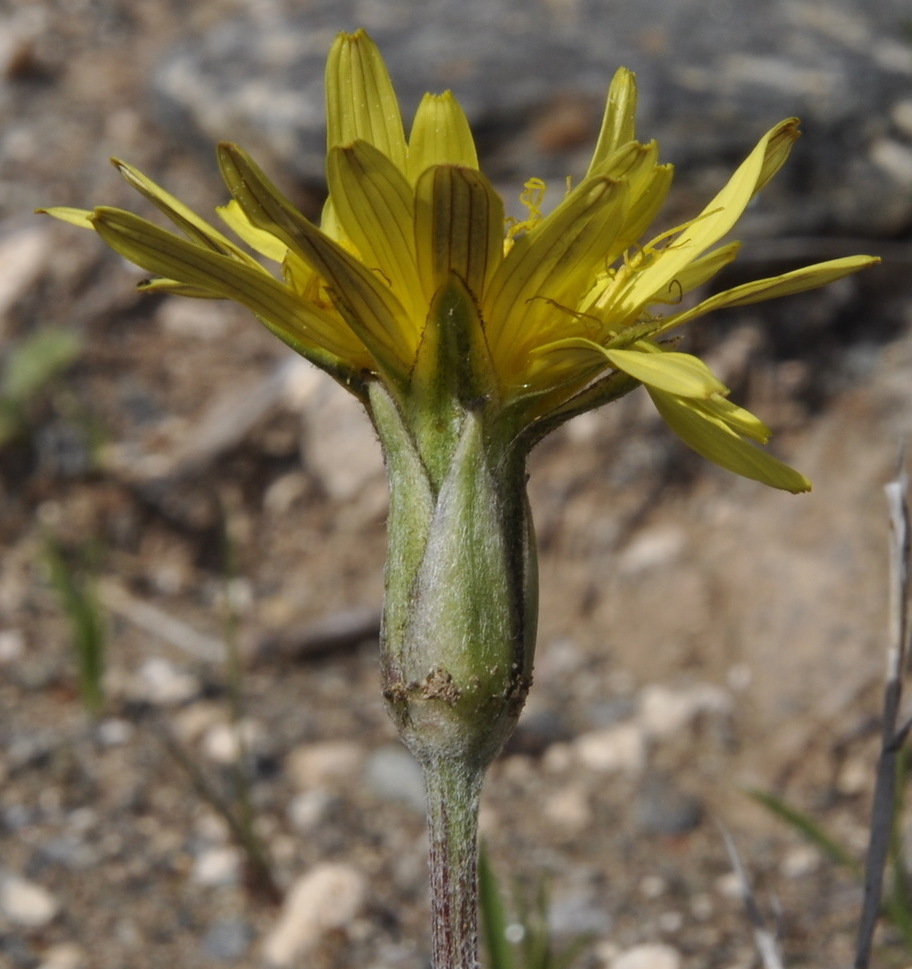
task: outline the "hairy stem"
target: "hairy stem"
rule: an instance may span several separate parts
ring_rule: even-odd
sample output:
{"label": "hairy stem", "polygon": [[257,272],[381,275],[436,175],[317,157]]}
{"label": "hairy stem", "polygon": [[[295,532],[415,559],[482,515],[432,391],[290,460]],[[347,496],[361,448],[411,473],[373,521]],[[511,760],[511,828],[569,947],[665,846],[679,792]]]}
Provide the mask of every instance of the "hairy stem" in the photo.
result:
{"label": "hairy stem", "polygon": [[460,758],[440,756],[425,760],[424,768],[427,791],[430,881],[432,914],[432,969],[478,969],[477,904],[477,824],[479,797],[485,769],[467,763]]}

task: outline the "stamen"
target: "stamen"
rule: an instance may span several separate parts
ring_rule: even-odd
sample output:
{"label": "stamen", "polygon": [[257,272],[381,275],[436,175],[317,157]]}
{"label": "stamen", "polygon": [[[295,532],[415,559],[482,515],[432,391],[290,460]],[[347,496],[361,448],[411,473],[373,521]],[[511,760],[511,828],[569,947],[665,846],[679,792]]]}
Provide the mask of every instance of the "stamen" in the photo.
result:
{"label": "stamen", "polygon": [[509,217],[505,220],[505,249],[520,235],[534,228],[543,218],[541,208],[546,191],[546,184],[541,178],[531,178],[525,183],[524,190],[520,196],[520,202],[528,210],[529,214],[525,220],[519,220]]}

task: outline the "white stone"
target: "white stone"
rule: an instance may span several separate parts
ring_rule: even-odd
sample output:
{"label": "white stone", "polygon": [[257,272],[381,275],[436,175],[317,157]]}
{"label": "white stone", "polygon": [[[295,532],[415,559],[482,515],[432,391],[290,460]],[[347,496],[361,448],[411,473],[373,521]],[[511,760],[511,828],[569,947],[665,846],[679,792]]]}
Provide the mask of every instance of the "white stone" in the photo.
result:
{"label": "white stone", "polygon": [[715,879],[714,886],[717,892],[726,898],[739,899],[743,893],[743,886],[742,881],[737,872],[732,871],[719,876]]}
{"label": "white stone", "polygon": [[163,301],[156,314],[156,320],[163,330],[184,338],[188,337],[207,342],[226,337],[230,323],[230,316],[221,302],[198,300],[180,300],[173,299]]}
{"label": "white stone", "polygon": [[236,723],[225,723],[217,724],[208,729],[203,738],[201,747],[204,754],[216,763],[227,764],[235,763],[245,754],[257,749],[262,740],[263,734],[262,727],[256,722],[246,718]]}
{"label": "white stone", "polygon": [[682,956],[675,948],[662,944],[641,944],[626,950],[613,958],[609,964],[610,969],[680,969],[682,962]]}
{"label": "white stone", "polygon": [[686,536],[682,529],[671,527],[664,527],[647,530],[637,535],[621,553],[618,559],[618,572],[626,576],[633,576],[646,571],[671,564],[680,556],[686,545]]}
{"label": "white stone", "polygon": [[893,139],[883,138],[876,141],[870,148],[871,161],[902,186],[912,186],[912,150],[905,145]]}
{"label": "white stone", "polygon": [[553,774],[565,773],[573,767],[574,761],[573,747],[568,743],[558,742],[547,747],[542,758],[542,768],[546,773]]}
{"label": "white stone", "polygon": [[303,790],[336,786],[342,778],[357,778],[365,757],[365,752],[359,744],[349,741],[327,741],[298,746],[288,754],[286,768],[287,776],[296,789]]}
{"label": "white stone", "polygon": [[912,98],[907,98],[894,103],[890,113],[891,119],[896,126],[900,129],[905,136],[912,139]]}
{"label": "white stone", "polygon": [[241,855],[237,848],[230,846],[223,846],[206,849],[196,858],[191,875],[192,880],[198,884],[213,887],[237,884],[239,880],[241,868]]}
{"label": "white stone", "polygon": [[814,847],[810,845],[799,845],[789,850],[782,859],[779,867],[784,877],[791,878],[799,878],[819,870],[821,859],[820,852]]}
{"label": "white stone", "polygon": [[56,898],[42,886],[9,872],[2,872],[0,876],[0,912],[15,924],[28,928],[40,928],[50,923],[61,909]]}
{"label": "white stone", "polygon": [[37,969],[81,969],[88,965],[85,952],[75,943],[61,943],[51,947],[44,952],[43,960]]}
{"label": "white stone", "polygon": [[646,760],[646,741],[642,730],[638,724],[629,722],[598,730],[585,733],[576,738],[573,743],[574,752],[579,763],[587,769],[602,773],[621,771],[638,772],[644,768]]}
{"label": "white stone", "polygon": [[289,822],[296,831],[303,834],[315,831],[329,816],[337,800],[330,791],[320,788],[301,792],[290,800],[286,813]]}
{"label": "white stone", "polygon": [[363,409],[355,399],[332,381],[322,380],[317,390],[308,400],[304,412],[305,433],[304,456],[306,467],[316,473],[328,495],[335,501],[347,501],[358,496],[372,479],[382,481],[384,477],[382,454],[373,428]]}
{"label": "white stone", "polygon": [[4,269],[0,276],[0,336],[4,333],[7,314],[29,289],[49,262],[53,245],[52,231],[44,225],[38,227],[30,226],[11,233],[0,240],[0,264]]}
{"label": "white stone", "polygon": [[97,737],[100,743],[106,747],[118,746],[130,742],[135,732],[133,725],[127,720],[116,718],[107,718],[99,723],[97,727]]}
{"label": "white stone", "polygon": [[543,813],[546,819],[567,834],[578,834],[586,830],[593,823],[593,812],[586,791],[574,784],[567,784],[550,794],[544,802]]}
{"label": "white stone", "polygon": [[696,684],[684,688],[676,689],[660,684],[649,684],[642,689],[639,696],[638,723],[649,737],[667,737],[675,734],[688,725],[701,714],[725,715],[731,712],[732,702],[730,694],[723,689],[707,684]]}
{"label": "white stone", "polygon": [[139,670],[132,691],[133,695],[155,705],[170,705],[182,703],[196,696],[200,691],[199,681],[191,674],[178,668],[175,664],[162,657],[150,657],[144,661]]}
{"label": "white stone", "polygon": [[198,701],[174,713],[171,721],[178,736],[184,743],[194,743],[200,740],[210,728],[225,721],[226,711],[221,704],[211,701]]}
{"label": "white stone", "polygon": [[860,757],[854,757],[845,761],[838,773],[836,781],[836,789],[845,796],[856,796],[864,793],[872,789],[875,781],[875,769],[873,760]]}
{"label": "white stone", "polygon": [[304,958],[327,932],[344,928],[352,922],[363,907],[367,892],[366,880],[359,871],[346,864],[322,864],[299,878],[288,891],[277,923],[265,938],[262,951],[266,962],[277,969],[304,963]]}
{"label": "white stone", "polygon": [[667,893],[669,888],[667,880],[659,875],[654,874],[644,875],[639,884],[639,891],[647,898],[652,899],[656,899]]}
{"label": "white stone", "polygon": [[12,628],[0,630],[0,665],[9,665],[21,659],[25,652],[25,636],[21,629]]}

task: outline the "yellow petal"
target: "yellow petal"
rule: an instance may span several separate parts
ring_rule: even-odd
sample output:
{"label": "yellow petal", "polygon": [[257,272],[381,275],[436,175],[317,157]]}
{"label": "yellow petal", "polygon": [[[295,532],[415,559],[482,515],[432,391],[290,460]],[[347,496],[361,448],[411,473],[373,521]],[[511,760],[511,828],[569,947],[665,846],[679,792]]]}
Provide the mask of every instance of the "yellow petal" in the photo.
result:
{"label": "yellow petal", "polygon": [[425,94],[420,104],[412,126],[408,147],[408,175],[411,183],[415,184],[419,176],[428,168],[435,165],[452,164],[474,169],[478,168],[477,154],[470,126],[462,109],[450,91],[439,95]]}
{"label": "yellow petal", "polygon": [[709,405],[713,412],[738,434],[765,445],[771,437],[771,430],[763,421],[747,410],[738,406],[726,398],[714,398]]}
{"label": "yellow petal", "polygon": [[717,414],[713,412],[712,402],[684,400],[650,388],[650,396],[662,417],[687,445],[707,459],[726,469],[743,476],[792,493],[801,493],[811,490],[811,484],[803,475],[743,439]]}
{"label": "yellow petal", "polygon": [[399,106],[388,72],[379,49],[365,31],[359,30],[352,34],[342,33],[336,39],[329,53],[326,70],[327,148],[347,145],[357,140],[364,140],[382,152],[402,171],[406,170],[407,149]]}
{"label": "yellow petal", "polygon": [[639,307],[647,304],[655,293],[664,291],[686,266],[731,230],[758,189],[783,163],[791,146],[798,136],[796,119],[791,119],[781,123],[767,133],[736,171],[728,182],[697,218],[690,222],[683,232],[663,249],[655,253],[641,270],[632,274],[630,287],[616,300],[620,316],[633,315]]}
{"label": "yellow petal", "polygon": [[627,205],[617,237],[605,255],[605,265],[611,264],[629,248],[637,243],[642,235],[652,223],[664,203],[671,185],[673,170],[671,165],[658,165],[658,146],[654,141],[644,145],[637,142],[629,142],[619,148],[600,168],[599,175],[625,181],[628,186]]}
{"label": "yellow petal", "polygon": [[178,199],[146,176],[136,168],[117,159],[111,160],[125,181],[151,202],[161,211],[183,232],[192,240],[214,251],[228,254],[244,262],[251,263],[256,261]]}
{"label": "yellow petal", "polygon": [[159,294],[174,295],[199,299],[221,299],[225,298],[222,294],[218,294],[207,288],[182,283],[175,280],[156,276],[142,281],[137,284],[137,290],[145,294]]}
{"label": "yellow petal", "polygon": [[558,302],[570,294],[575,308],[580,295],[589,289],[606,253],[611,247],[622,226],[621,214],[624,210],[628,189],[626,182],[597,177],[585,180],[545,219],[532,230],[517,239],[494,275],[484,299],[483,317],[489,326],[489,334],[495,359],[526,352],[521,347],[547,340],[548,320],[559,316],[545,298]]}
{"label": "yellow petal", "polygon": [[249,156],[235,145],[224,143],[219,146],[219,162],[225,182],[253,224],[275,235],[313,267],[325,280],[337,308],[391,380],[401,379],[410,368],[418,338],[417,329],[410,325],[402,306],[388,287],[370,270],[313,225],[275,188]]}
{"label": "yellow petal", "polygon": [[364,264],[377,270],[410,315],[421,295],[416,263],[414,232],[414,194],[403,173],[384,155],[367,143],[359,141],[347,147],[331,149],[327,159],[327,174],[334,211],[346,236],[353,244]]}
{"label": "yellow petal", "polygon": [[92,216],[95,229],[108,245],[129,260],[147,271],[199,290],[207,291],[214,297],[228,298],[248,307],[281,339],[302,355],[332,372],[338,372],[342,366],[355,372],[371,365],[370,357],[356,338],[337,317],[308,305],[260,267],[255,268],[181,238],[131,213],[116,209],[99,207]]}
{"label": "yellow petal", "polygon": [[94,229],[94,226],[91,220],[92,214],[92,210],[88,210],[64,206],[55,206],[57,207],[42,208],[36,209],[36,214],[46,214],[61,221],[83,228]]}
{"label": "yellow petal", "polygon": [[667,285],[664,291],[654,294],[651,303],[673,304],[679,302],[684,296],[712,278],[723,268],[734,260],[742,245],[738,242],[732,242],[712,250],[689,264]]}
{"label": "yellow petal", "polygon": [[416,189],[416,213],[415,236],[419,262],[420,276],[424,286],[425,301],[429,302],[452,273],[456,273],[478,303],[490,277],[502,260],[504,212],[502,200],[486,178],[478,170],[441,164],[426,170],[419,179]]}
{"label": "yellow petal", "polygon": [[601,173],[601,168],[618,149],[635,138],[635,118],[637,103],[637,91],[635,74],[625,68],[619,68],[615,74],[609,89],[604,115],[595,151],[586,176]]}
{"label": "yellow petal", "polygon": [[580,338],[566,338],[536,347],[528,355],[522,386],[524,393],[543,393],[580,380],[587,384],[598,372],[605,370],[608,364],[603,347],[593,341]]}
{"label": "yellow petal", "polygon": [[624,225],[615,242],[611,255],[611,263],[638,242],[657,216],[667,197],[672,183],[673,169],[672,165],[653,165],[649,167],[644,166],[628,178],[630,185],[628,208],[624,215]]}
{"label": "yellow petal", "polygon": [[776,175],[788,158],[795,143],[800,136],[798,118],[790,118],[775,126],[767,135],[763,163],[760,174],[754,188],[754,194],[762,190],[769,181]]}
{"label": "yellow petal", "polygon": [[216,211],[229,228],[250,247],[267,258],[279,263],[283,262],[288,248],[278,239],[269,233],[254,226],[246,216],[237,201],[233,199],[226,205],[217,207]]}
{"label": "yellow petal", "polygon": [[606,348],[602,351],[613,366],[649,386],[665,393],[687,398],[707,399],[716,394],[724,395],[728,390],[699,357],[675,351],[653,352]]}
{"label": "yellow petal", "polygon": [[859,255],[836,259],[806,267],[774,277],[753,281],[715,295],[703,301],[691,309],[666,320],[662,328],[662,332],[718,309],[746,305],[783,296],[790,295],[816,288],[879,263],[879,257]]}

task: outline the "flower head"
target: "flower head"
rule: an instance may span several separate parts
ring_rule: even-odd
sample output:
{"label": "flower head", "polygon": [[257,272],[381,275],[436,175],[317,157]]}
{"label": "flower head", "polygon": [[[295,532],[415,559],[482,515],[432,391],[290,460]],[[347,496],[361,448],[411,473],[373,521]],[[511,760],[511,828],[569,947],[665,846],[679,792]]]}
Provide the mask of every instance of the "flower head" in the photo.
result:
{"label": "flower head", "polygon": [[143,289],[234,300],[246,306],[288,345],[336,378],[371,409],[369,386],[382,381],[419,440],[445,423],[455,401],[476,401],[491,437],[531,444],[571,417],[644,385],[664,419],[694,450],[732,471],[796,493],[810,488],[805,478],[753,444],[766,442],[770,431],[760,420],[728,399],[728,390],[699,358],[677,350],[670,336],[678,327],[714,309],[743,305],[820,286],[876,262],[866,255],[837,259],[744,284],[685,307],[683,299],[736,257],[739,244],[724,241],[752,198],[779,171],[799,133],[796,119],[785,120],[766,133],[724,187],[694,219],[649,239],[648,231],[669,192],[673,169],[659,162],[656,142],[642,143],[635,136],[636,85],[633,74],[621,68],[612,82],[596,149],[587,173],[547,216],[540,211],[544,185],[533,178],[521,197],[529,213],[523,221],[506,220],[502,200],[480,170],[469,124],[451,93],[423,98],[407,140],[395,94],[381,55],[366,33],[339,36],[328,55],[327,82],[329,194],[319,227],[302,216],[239,146],[219,145],[219,164],[232,199],[218,215],[257,258],[132,167],[115,161],[122,175],[178,226],[180,236],[119,208],[50,209],[55,216],[95,229],[112,248],[154,275]]}

